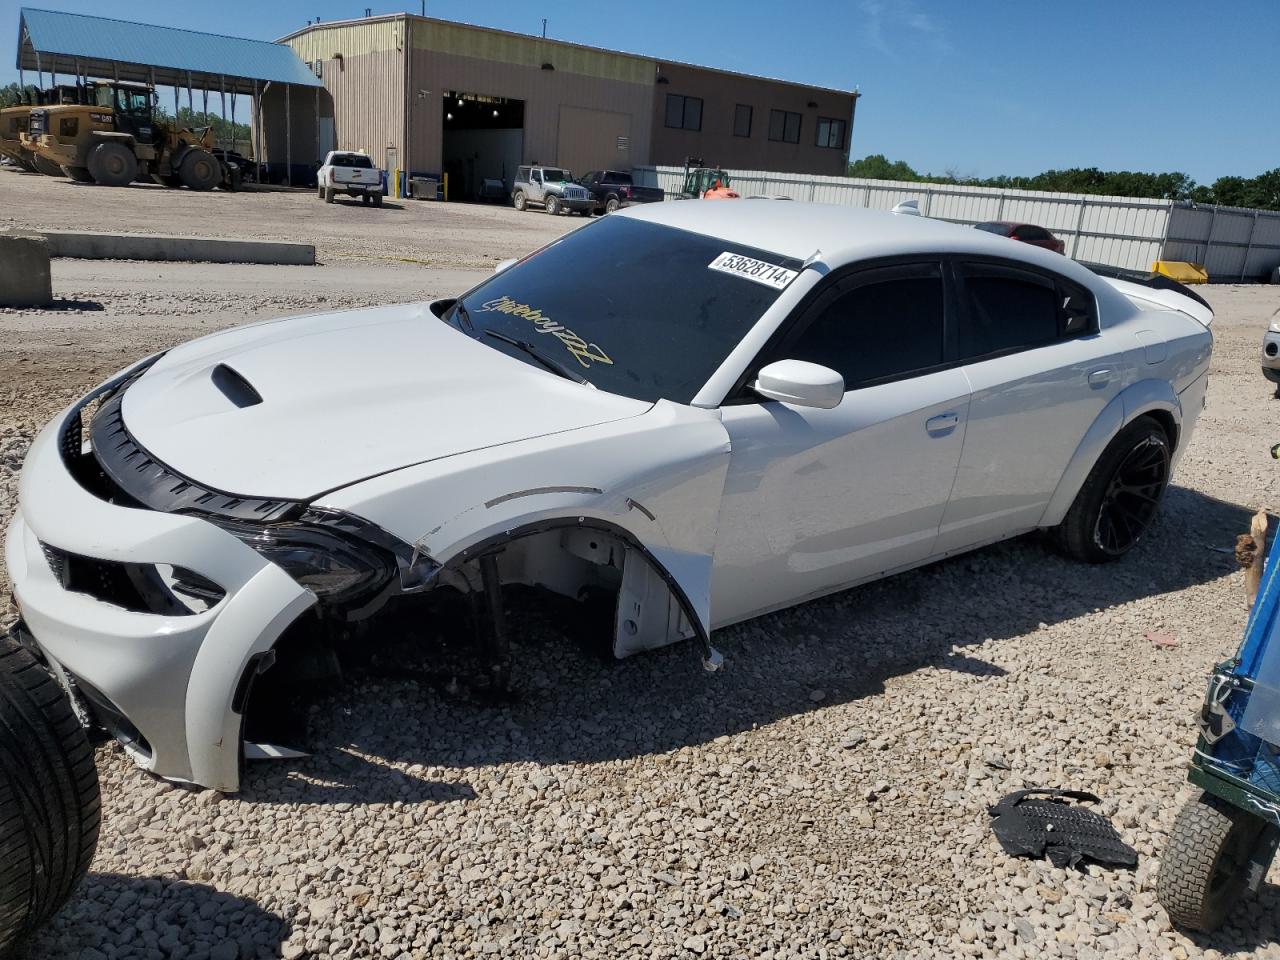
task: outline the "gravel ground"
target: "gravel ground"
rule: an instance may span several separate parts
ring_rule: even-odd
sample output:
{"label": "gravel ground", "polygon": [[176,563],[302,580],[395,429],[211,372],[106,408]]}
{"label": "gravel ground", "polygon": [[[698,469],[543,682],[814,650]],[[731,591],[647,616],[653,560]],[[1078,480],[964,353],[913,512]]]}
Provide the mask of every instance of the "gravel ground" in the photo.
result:
{"label": "gravel ground", "polygon": [[[1211,287],[1217,342],[1207,406],[1158,524],[1138,551],[1119,565],[1093,569],[1063,560],[1029,537],[737,626],[716,635],[728,667],[709,677],[686,646],[607,665],[586,655],[544,622],[526,624],[517,650],[522,696],[510,707],[483,706],[411,677],[356,676],[342,692],[317,698],[307,717],[310,760],[252,767],[245,791],[233,797],[172,787],[142,774],[111,744],[98,748],[106,819],[94,873],[30,952],[38,958],[461,957],[1111,957],[1274,956],[1279,887],[1269,884],[1215,936],[1191,939],[1172,931],[1153,894],[1159,854],[1182,798],[1196,712],[1210,666],[1235,647],[1245,618],[1243,579],[1227,549],[1258,506],[1279,509],[1280,469],[1268,456],[1278,409],[1255,361],[1262,330],[1280,305],[1278,288]],[[214,327],[277,314],[429,295],[463,288],[483,274],[380,264],[289,270],[59,262],[55,293],[83,307],[0,315],[0,520],[12,511],[18,468],[33,431],[59,407],[134,356]],[[1091,789],[1141,858],[1137,871],[1070,871],[1004,856],[988,829],[987,804],[1026,784]],[[519,253],[525,237],[505,236],[476,248],[472,262]],[[1157,649],[1145,635],[1172,633],[1177,646]]]}
{"label": "gravel ground", "polygon": [[550,217],[540,212],[519,213],[508,206],[462,205],[410,200],[387,200],[381,208],[365,207],[357,199],[342,197],[331,205],[323,203],[312,190],[285,192],[198,193],[151,184],[110,189],[24,172],[12,167],[0,167],[0,225],[57,230],[81,230],[303,242],[316,244],[318,259],[331,264],[352,261],[406,262],[436,266],[489,266],[511,254],[494,255],[496,250],[509,248],[524,253],[587,221],[577,216]]}

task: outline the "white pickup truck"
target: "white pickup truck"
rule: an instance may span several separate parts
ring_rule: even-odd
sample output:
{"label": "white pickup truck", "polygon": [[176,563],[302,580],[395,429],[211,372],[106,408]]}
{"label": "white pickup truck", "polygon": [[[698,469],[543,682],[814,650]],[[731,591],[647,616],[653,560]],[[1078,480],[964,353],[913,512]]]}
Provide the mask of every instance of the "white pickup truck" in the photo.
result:
{"label": "white pickup truck", "polygon": [[359,196],[365,204],[382,205],[383,195],[383,172],[374,165],[368,155],[362,152],[344,151],[330,151],[326,156],[323,164],[318,171],[318,196],[327,203],[332,203],[336,194],[342,193],[352,196]]}

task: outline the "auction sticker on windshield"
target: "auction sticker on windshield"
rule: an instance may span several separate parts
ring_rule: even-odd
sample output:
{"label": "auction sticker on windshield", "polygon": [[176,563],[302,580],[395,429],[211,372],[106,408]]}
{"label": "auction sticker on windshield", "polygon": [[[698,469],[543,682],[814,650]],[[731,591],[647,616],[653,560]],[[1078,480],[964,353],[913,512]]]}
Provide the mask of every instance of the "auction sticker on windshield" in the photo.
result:
{"label": "auction sticker on windshield", "polygon": [[767,262],[728,252],[723,252],[708,265],[710,269],[738,276],[781,290],[798,276],[798,272]]}

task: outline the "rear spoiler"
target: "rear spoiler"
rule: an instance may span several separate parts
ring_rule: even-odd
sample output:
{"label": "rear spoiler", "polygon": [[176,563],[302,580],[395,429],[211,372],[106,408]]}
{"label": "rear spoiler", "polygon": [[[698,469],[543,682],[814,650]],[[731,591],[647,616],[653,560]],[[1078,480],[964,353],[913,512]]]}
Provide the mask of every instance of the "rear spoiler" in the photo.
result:
{"label": "rear spoiler", "polygon": [[1211,325],[1214,315],[1213,309],[1205,299],[1187,286],[1162,275],[1154,275],[1149,277],[1124,279],[1109,277],[1102,278],[1141,310],[1173,310],[1191,317],[1207,327]]}

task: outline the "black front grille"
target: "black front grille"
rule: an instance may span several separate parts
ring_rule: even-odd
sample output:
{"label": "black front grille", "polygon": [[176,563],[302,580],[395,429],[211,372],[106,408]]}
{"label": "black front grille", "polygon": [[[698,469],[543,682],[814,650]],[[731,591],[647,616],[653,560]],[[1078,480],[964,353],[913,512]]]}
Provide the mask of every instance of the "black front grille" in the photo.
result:
{"label": "black front grille", "polygon": [[[133,612],[178,616],[191,615],[220,601],[226,593],[218,585],[195,573],[178,567],[167,568],[171,574],[167,581],[156,565],[104,560],[71,553],[41,542],[41,548],[51,570],[65,590],[84,594]],[[197,600],[195,607],[182,600],[183,596]]]}
{"label": "black front grille", "polygon": [[305,509],[305,504],[293,500],[244,497],[206,487],[176,472],[155,458],[133,438],[125,425],[121,409],[126,390],[126,386],[104,402],[90,423],[90,437],[93,454],[106,477],[130,499],[152,509],[164,512],[197,512],[233,519],[263,523],[278,522],[295,518]]}

